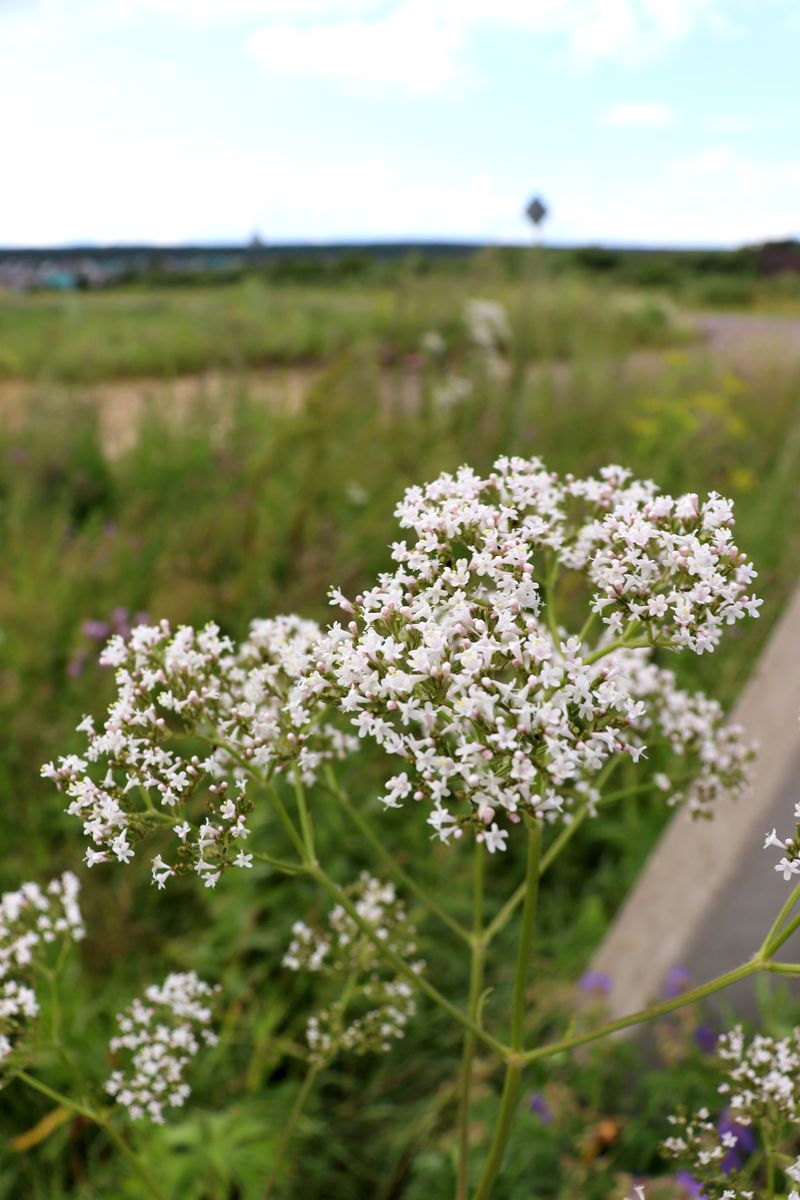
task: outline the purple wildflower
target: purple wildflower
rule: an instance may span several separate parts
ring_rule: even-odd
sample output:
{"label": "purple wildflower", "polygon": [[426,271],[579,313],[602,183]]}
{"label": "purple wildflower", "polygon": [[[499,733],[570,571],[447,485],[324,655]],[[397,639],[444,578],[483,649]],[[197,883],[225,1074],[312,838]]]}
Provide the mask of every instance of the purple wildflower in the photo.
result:
{"label": "purple wildflower", "polygon": [[581,991],[598,995],[608,995],[611,990],[612,982],[610,976],[605,972],[593,970],[588,970],[580,979],[578,983],[578,987]]}
{"label": "purple wildflower", "polygon": [[709,1024],[699,1024],[694,1033],[694,1039],[697,1045],[704,1054],[712,1054],[716,1048],[718,1036],[715,1030]]}
{"label": "purple wildflower", "polygon": [[664,996],[669,999],[675,998],[688,990],[691,986],[691,977],[687,969],[681,966],[673,966],[667,971],[664,982]]}
{"label": "purple wildflower", "polygon": [[109,622],[93,619],[86,619],[82,625],[82,631],[85,636],[96,640],[104,640],[108,637],[110,630]]}
{"label": "purple wildflower", "polygon": [[738,1124],[727,1108],[721,1115],[717,1123],[717,1127],[721,1135],[728,1133],[733,1134],[737,1140],[736,1145],[729,1149],[719,1165],[724,1174],[729,1174],[743,1165],[746,1159],[756,1148],[756,1138],[752,1128]]}
{"label": "purple wildflower", "polygon": [[675,1174],[675,1182],[681,1189],[681,1193],[685,1200],[706,1200],[702,1188],[702,1184],[693,1177],[689,1172],[682,1171]]}
{"label": "purple wildflower", "polygon": [[551,1124],[553,1120],[553,1114],[543,1095],[538,1092],[533,1092],[529,1098],[529,1110],[539,1116],[542,1124],[547,1125]]}

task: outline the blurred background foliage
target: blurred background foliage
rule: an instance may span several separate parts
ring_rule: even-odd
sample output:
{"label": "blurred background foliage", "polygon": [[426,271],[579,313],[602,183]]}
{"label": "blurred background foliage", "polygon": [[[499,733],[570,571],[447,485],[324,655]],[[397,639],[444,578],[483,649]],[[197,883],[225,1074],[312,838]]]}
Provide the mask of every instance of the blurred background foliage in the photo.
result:
{"label": "blurred background foliage", "polygon": [[[83,852],[80,830],[38,774],[41,762],[78,746],[72,731],[83,713],[103,714],[113,680],[96,666],[99,623],[123,625],[139,614],[196,624],[212,619],[237,638],[255,616],[295,611],[325,621],[329,585],[354,593],[388,565],[394,506],[405,487],[466,463],[484,471],[499,454],[540,455],[551,468],[583,474],[617,461],[673,492],[719,490],[737,500],[738,540],[759,567],[764,618],[731,631],[718,654],[676,664],[680,677],[732,704],[797,576],[800,559],[800,367],[764,359],[738,374],[696,342],[682,308],[691,289],[661,274],[657,291],[616,264],[573,263],[568,271],[494,253],[457,270],[408,264],[392,278],[355,270],[345,279],[239,279],[219,287],[121,289],[107,295],[0,297],[0,533],[1,889],[75,865]],[[173,969],[191,968],[223,985],[224,1013],[220,1047],[197,1063],[193,1103],[163,1130],[136,1129],[135,1140],[171,1196],[201,1200],[253,1200],[261,1195],[280,1127],[301,1078],[296,1052],[307,1012],[307,989],[279,966],[293,920],[320,912],[321,897],[304,881],[277,877],[264,865],[207,893],[182,880],[156,895],[142,854],[128,868],[83,870],[89,939],[68,969],[64,1016],[72,1064],[98,1085],[108,1074],[105,1048],[113,1015],[141,986]],[[528,1080],[545,1101],[521,1112],[498,1197],[603,1200],[624,1195],[632,1173],[663,1172],[656,1153],[667,1110],[713,1094],[713,1076],[696,1038],[697,1014],[665,1024],[644,1055],[635,1045],[614,1043]],[[330,1200],[442,1200],[453,1191],[455,1033],[425,1004],[402,1044],[383,1059],[343,1061],[326,1072],[300,1126],[283,1195]],[[562,1026],[582,970],[668,815],[656,801],[632,801],[586,825],[544,887],[532,1020],[542,1035]],[[137,1197],[140,1193],[98,1131],[72,1120],[24,1153],[10,1144],[47,1110],[38,1099],[13,1087],[0,1095],[0,1198]],[[469,865],[463,849],[434,846],[414,809],[383,814],[375,803],[384,765],[366,750],[341,776],[396,854],[456,914],[467,915]],[[323,856],[341,881],[374,864],[345,815],[322,797],[316,817]],[[464,301],[474,295],[500,301],[508,314],[510,334],[492,361],[475,347],[464,319]],[[426,924],[420,932],[433,981],[461,1003],[468,987],[458,948]],[[485,1150],[499,1081],[480,1061],[473,1139]],[[498,942],[486,1018],[503,1017],[511,943]],[[489,903],[501,903],[521,872],[513,851],[490,865]],[[40,1066],[54,1085],[71,1091],[70,1064],[57,1060]],[[774,997],[767,1006],[776,1028],[790,1018]],[[264,818],[261,846],[271,851],[279,836]]]}

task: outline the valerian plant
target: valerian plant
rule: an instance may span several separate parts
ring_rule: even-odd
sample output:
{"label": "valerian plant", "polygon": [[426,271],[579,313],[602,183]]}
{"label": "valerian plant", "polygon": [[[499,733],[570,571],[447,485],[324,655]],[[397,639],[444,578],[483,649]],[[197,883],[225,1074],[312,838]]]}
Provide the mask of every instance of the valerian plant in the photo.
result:
{"label": "valerian plant", "polygon": [[[406,493],[395,514],[406,536],[392,545],[393,568],[353,599],[334,589],[330,599],[345,615],[326,629],[292,616],[257,621],[238,647],[218,629],[141,625],[109,642],[101,660],[115,668],[118,693],[101,728],[84,717],[85,749],[42,768],[67,798],[67,811],[82,823],[89,868],[146,854],[158,889],[185,874],[214,889],[228,871],[247,870],[258,860],[326,892],[332,907],[323,927],[297,918],[283,967],[320,985],[306,1028],[307,1071],[272,1164],[269,1191],[282,1177],[289,1140],[316,1076],[342,1053],[389,1052],[423,1002],[439,1006],[464,1037],[457,1079],[456,1200],[494,1196],[525,1071],[534,1064],[703,998],[758,971],[797,972],[773,958],[794,927],[799,884],[751,960],[725,975],[616,1021],[569,1031],[549,1042],[530,1045],[529,990],[540,879],[597,812],[648,792],[701,818],[711,816],[719,798],[744,793],[753,750],[713,699],[681,688],[663,653],[713,653],[727,628],[758,614],[753,565],[734,540],[733,505],[719,495],[670,497],[615,465],[590,478],[559,477],[537,459],[501,458],[485,479],[466,467]],[[131,1118],[159,1120],[186,1097],[184,1069],[207,1035],[208,984],[174,975],[122,1014],[114,1051],[127,1055],[107,1086]],[[394,860],[365,811],[372,796],[346,794],[335,768],[367,739],[396,764],[379,796],[387,812],[409,806],[454,856],[469,852],[472,876],[472,922],[465,926]],[[469,957],[469,994],[465,1008],[430,982],[402,898],[413,897]],[[360,831],[382,874],[342,885],[319,859],[315,831],[335,801]],[[478,1171],[472,1160],[470,1116],[474,1059],[479,1044],[494,1057],[505,1076],[491,1146]],[[509,1012],[504,1014],[487,990],[492,944],[514,920],[520,932]],[[516,839],[525,844],[525,871],[497,911],[487,912],[484,879]],[[254,806],[273,811],[268,844],[254,846]],[[780,843],[788,878],[800,853],[790,839]],[[691,1154],[709,1131],[696,1122],[684,1148]],[[623,788],[615,778],[628,763],[640,780]],[[569,621],[579,596],[585,605],[577,622]]]}

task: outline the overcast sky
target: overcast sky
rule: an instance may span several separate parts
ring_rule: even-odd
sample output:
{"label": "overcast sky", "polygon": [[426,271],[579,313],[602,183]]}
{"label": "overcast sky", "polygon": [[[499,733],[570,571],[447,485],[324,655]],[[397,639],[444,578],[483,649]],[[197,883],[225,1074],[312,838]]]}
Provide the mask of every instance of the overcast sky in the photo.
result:
{"label": "overcast sky", "polygon": [[528,236],[522,210],[531,193],[541,193],[553,210],[545,235],[553,242],[696,245],[727,245],[800,233],[800,2],[796,0],[0,0],[0,245],[125,241],[242,240],[257,230],[266,241],[437,238],[523,241]]}

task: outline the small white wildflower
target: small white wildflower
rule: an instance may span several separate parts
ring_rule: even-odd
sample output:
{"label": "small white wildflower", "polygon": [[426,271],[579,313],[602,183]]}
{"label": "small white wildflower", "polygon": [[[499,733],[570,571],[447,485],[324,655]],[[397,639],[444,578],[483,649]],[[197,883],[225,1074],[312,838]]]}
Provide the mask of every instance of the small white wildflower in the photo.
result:
{"label": "small white wildflower", "polygon": [[117,1017],[120,1032],[110,1041],[109,1051],[124,1064],[114,1070],[106,1084],[106,1091],[126,1109],[132,1120],[148,1120],[161,1125],[169,1108],[182,1106],[192,1091],[185,1080],[187,1066],[203,1045],[215,1045],[216,1037],[211,1027],[213,998],[217,990],[198,978],[194,972],[170,974],[161,985],[149,985],[141,999],[135,999],[129,1007]]}

